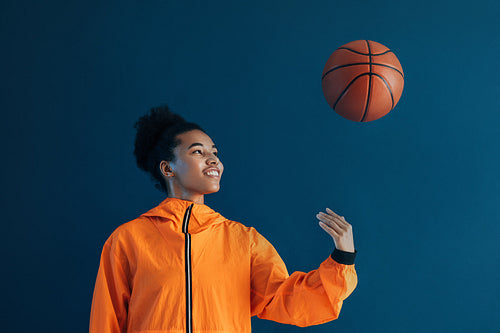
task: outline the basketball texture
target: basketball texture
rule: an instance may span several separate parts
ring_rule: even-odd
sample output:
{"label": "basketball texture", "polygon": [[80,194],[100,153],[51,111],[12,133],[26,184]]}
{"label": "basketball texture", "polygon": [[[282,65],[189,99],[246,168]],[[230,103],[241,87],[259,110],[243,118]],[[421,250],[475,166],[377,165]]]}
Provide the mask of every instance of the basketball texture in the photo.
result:
{"label": "basketball texture", "polygon": [[322,86],[324,95],[328,103],[338,114],[347,119],[358,122],[368,122],[381,118],[392,110],[398,102],[402,94],[404,83],[404,75],[401,64],[395,54],[387,47],[377,42],[366,40],[358,40],[345,44],[334,51],[325,64],[322,76]]}

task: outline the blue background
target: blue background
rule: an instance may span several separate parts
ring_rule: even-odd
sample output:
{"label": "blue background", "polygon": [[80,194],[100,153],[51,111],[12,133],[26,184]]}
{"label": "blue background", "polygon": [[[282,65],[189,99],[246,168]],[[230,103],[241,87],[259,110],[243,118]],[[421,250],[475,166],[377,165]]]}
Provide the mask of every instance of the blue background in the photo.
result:
{"label": "blue background", "polygon": [[[3,266],[2,332],[86,332],[100,252],[107,237],[117,227],[157,205],[165,197],[135,165],[133,150],[135,121],[153,106],[165,103],[188,120],[201,124],[217,145],[225,168],[220,192],[206,196],[205,203],[228,218],[255,227],[278,249],[290,272],[314,270],[333,251],[333,239],[317,225],[316,213],[330,207],[353,225],[359,283],[336,321],[304,329],[253,318],[254,332],[500,332],[499,284],[500,195],[499,158],[500,86],[499,1],[258,1],[2,1],[0,7],[1,48],[0,65],[2,84],[0,92],[2,157],[2,246],[5,262]],[[405,71],[405,88],[399,104],[389,115],[370,123],[354,123],[331,111],[322,94],[321,75],[326,60],[337,47],[357,39],[375,40],[394,50]]]}

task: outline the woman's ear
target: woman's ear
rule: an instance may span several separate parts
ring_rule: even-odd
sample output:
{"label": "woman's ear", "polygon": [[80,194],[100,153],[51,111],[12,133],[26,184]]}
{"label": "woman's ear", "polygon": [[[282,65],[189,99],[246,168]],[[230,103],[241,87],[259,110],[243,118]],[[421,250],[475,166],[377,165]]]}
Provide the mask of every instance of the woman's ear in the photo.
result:
{"label": "woman's ear", "polygon": [[172,169],[169,164],[168,162],[163,160],[163,161],[160,162],[160,172],[161,172],[163,176],[167,177],[171,177],[174,175]]}

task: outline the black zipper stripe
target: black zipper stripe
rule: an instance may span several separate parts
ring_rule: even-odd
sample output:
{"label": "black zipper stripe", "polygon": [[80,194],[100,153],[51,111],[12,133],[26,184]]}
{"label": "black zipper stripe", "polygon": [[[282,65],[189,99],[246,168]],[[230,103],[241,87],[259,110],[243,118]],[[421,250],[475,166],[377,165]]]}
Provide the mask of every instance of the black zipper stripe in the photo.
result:
{"label": "black zipper stripe", "polygon": [[186,299],[186,332],[191,333],[193,332],[192,305],[192,291],[191,252],[191,236],[188,232],[189,221],[193,204],[191,204],[186,210],[184,217],[182,230],[185,235],[185,265]]}

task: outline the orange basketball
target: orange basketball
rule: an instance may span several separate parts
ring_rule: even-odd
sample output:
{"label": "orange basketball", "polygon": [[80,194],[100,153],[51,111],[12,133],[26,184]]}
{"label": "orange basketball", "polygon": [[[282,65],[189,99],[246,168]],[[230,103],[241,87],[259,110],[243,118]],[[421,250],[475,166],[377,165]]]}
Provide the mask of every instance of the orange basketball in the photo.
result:
{"label": "orange basketball", "polygon": [[366,122],[378,119],[390,112],[398,102],[402,94],[404,83],[404,74],[400,63],[395,54],[387,47],[377,42],[366,40],[358,40],[345,44],[334,51],[327,61],[323,71],[322,80],[323,93],[328,103],[338,114],[347,119],[358,122]]}

